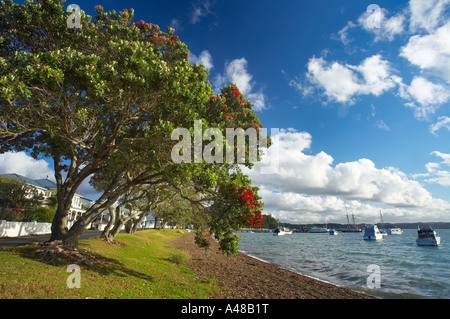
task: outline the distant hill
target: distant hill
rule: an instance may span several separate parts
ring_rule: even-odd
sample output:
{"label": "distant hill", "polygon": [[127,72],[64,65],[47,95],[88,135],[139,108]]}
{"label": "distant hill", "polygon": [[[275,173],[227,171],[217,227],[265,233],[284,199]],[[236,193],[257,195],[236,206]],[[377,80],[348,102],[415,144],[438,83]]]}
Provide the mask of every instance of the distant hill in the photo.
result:
{"label": "distant hill", "polygon": [[[384,228],[388,228],[399,227],[403,229],[417,229],[419,224],[422,227],[430,226],[434,229],[450,229],[450,222],[417,222],[415,223],[385,223],[383,226],[377,223],[378,226],[382,226]],[[323,227],[327,226],[327,228],[334,229],[338,230],[347,228],[347,224],[327,223],[329,224],[301,224],[281,223],[281,227],[286,227],[293,230],[298,230],[300,231],[314,227]],[[364,229],[365,224],[357,224],[356,226],[359,228]]]}

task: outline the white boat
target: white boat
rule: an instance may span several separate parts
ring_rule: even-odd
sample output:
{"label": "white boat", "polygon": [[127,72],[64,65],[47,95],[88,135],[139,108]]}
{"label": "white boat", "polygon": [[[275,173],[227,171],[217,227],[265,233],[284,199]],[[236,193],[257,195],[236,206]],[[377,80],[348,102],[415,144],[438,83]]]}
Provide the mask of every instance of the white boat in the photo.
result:
{"label": "white boat", "polygon": [[418,237],[416,240],[417,245],[422,246],[436,246],[440,245],[440,238],[432,228],[430,227],[426,229],[420,229],[420,227],[418,227]]}
{"label": "white boat", "polygon": [[329,234],[332,235],[338,235],[338,232],[336,230],[332,229],[330,231],[329,229]]}
{"label": "white boat", "polygon": [[395,228],[389,228],[387,232],[390,235],[399,235],[403,234],[403,230],[402,229],[398,227],[393,227]]}
{"label": "white boat", "polygon": [[376,225],[370,225],[365,227],[365,231],[363,237],[364,240],[380,240],[384,238],[385,237],[380,231]]}
{"label": "white boat", "polygon": [[330,229],[326,228],[318,227],[314,227],[308,231],[310,232],[308,233],[329,233]]}
{"label": "white boat", "polygon": [[294,232],[287,229],[283,228],[284,229],[278,229],[277,227],[273,233],[274,236],[279,236],[288,235],[293,233]]}

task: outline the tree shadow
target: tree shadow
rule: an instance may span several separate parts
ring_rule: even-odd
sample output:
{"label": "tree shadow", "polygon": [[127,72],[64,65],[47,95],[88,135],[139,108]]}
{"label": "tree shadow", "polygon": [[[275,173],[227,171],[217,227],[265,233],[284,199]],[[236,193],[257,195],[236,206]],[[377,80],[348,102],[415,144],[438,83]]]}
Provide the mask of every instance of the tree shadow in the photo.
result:
{"label": "tree shadow", "polygon": [[112,275],[120,277],[133,277],[152,282],[156,281],[151,275],[128,268],[121,262],[116,259],[106,257],[96,253],[91,252],[85,249],[79,249],[72,251],[66,251],[61,248],[61,246],[44,244],[23,246],[14,250],[19,251],[21,257],[56,267],[62,267],[75,264],[81,267],[105,276]]}

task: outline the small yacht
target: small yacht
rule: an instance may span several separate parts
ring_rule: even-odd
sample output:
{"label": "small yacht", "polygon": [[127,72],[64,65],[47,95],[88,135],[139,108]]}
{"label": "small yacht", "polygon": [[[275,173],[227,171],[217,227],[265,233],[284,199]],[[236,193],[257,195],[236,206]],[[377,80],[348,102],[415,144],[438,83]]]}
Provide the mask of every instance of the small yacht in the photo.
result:
{"label": "small yacht", "polygon": [[433,229],[429,226],[429,228],[425,229],[420,229],[420,227],[418,227],[418,237],[416,240],[417,245],[422,246],[439,246],[440,244],[440,238]]}
{"label": "small yacht", "polygon": [[365,226],[365,231],[363,237],[364,240],[380,240],[384,238],[385,237],[380,231],[376,225]]}
{"label": "small yacht", "polygon": [[293,233],[293,231],[291,231],[285,228],[281,229],[277,228],[273,233],[273,236],[279,236],[288,235]]}
{"label": "small yacht", "polygon": [[399,235],[403,234],[403,230],[402,229],[398,227],[393,227],[395,228],[389,228],[387,232],[390,235]]}
{"label": "small yacht", "polygon": [[329,234],[332,235],[338,235],[338,232],[336,230],[332,229],[330,231],[329,229]]}
{"label": "small yacht", "polygon": [[314,227],[309,230],[309,233],[329,233],[330,229],[326,228],[318,227]]}

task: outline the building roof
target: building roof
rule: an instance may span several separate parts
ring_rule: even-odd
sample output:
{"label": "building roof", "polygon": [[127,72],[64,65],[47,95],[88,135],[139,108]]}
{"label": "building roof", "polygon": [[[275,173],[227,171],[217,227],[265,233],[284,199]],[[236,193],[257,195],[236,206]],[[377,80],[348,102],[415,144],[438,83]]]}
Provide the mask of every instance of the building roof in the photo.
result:
{"label": "building roof", "polygon": [[4,174],[0,175],[1,176],[8,176],[15,179],[20,180],[22,180],[27,183],[38,187],[50,190],[54,189],[58,188],[57,187],[56,183],[48,179],[42,179],[34,180],[18,174],[13,173],[11,174]]}

